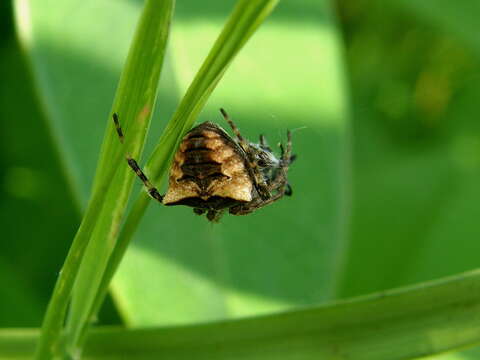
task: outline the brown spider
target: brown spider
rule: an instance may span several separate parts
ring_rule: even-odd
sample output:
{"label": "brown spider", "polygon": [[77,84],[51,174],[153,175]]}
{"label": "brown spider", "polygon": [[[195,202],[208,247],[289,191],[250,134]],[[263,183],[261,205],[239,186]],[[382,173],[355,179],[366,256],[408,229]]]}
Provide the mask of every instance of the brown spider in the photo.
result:
{"label": "brown spider", "polygon": [[[290,196],[292,192],[287,180],[288,167],[295,158],[291,153],[291,132],[287,130],[287,142],[286,149],[279,143],[281,154],[278,159],[266,142],[265,137],[261,134],[259,144],[249,142],[244,139],[236,126],[224,110],[219,110],[234,132],[236,139],[232,139],[220,126],[211,122],[205,122],[193,128],[184,136],[174,157],[170,171],[168,190],[164,196],[152,185],[135,160],[127,155],[127,162],[142,181],[151,197],[166,206],[183,205],[193,207],[195,213],[201,215],[206,213],[209,221],[217,222],[226,209],[233,215],[245,215],[276,201],[285,195]],[[123,144],[123,133],[118,120],[118,115],[114,113],[113,118],[120,140]]]}

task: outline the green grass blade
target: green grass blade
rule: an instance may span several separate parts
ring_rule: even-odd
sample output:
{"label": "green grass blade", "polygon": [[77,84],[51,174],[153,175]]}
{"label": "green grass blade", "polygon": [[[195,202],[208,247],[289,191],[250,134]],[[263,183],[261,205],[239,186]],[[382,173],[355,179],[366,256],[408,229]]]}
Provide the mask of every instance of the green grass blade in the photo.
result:
{"label": "green grass blade", "polygon": [[[85,355],[86,359],[119,358],[128,352],[129,359],[156,359],[160,356],[170,359],[191,359],[193,351],[196,359],[277,359],[325,359],[390,360],[409,359],[467,347],[480,342],[480,272],[478,270],[442,280],[344,301],[329,305],[298,310],[274,315],[190,326],[131,330],[102,328],[94,330],[86,346]],[[21,350],[27,348],[32,341],[30,331],[26,331],[23,343],[20,338],[13,340],[9,330],[2,330],[0,334],[0,344],[7,344],[14,340]]]}
{"label": "green grass blade", "polygon": [[[92,337],[91,354],[109,352],[104,346],[111,343],[111,354],[134,348],[144,349],[142,356],[153,358],[157,353],[172,359],[188,359],[194,348],[196,359],[326,359],[384,360],[407,359],[424,356],[472,345],[480,341],[480,270],[457,276],[398,290],[389,291],[325,306],[300,310],[269,316],[201,325],[162,329],[119,334],[117,339],[106,334],[104,339]],[[126,347],[120,350],[117,344],[122,344]]]}
{"label": "green grass blade", "polygon": [[[124,72],[121,78],[112,110],[119,113],[124,130],[127,134],[125,148],[121,147],[109,115],[107,130],[103,144],[94,184],[92,196],[79,229],[71,247],[56,285],[45,316],[36,355],[38,359],[47,359],[60,352],[60,335],[73,285],[80,268],[80,263],[89,240],[97,223],[104,229],[108,220],[115,227],[121,217],[122,207],[124,207],[135,175],[130,172],[125,176],[127,169],[122,154],[126,151],[136,158],[141,152],[155,100],[157,84],[162,63],[168,25],[163,17],[158,15],[158,11],[164,10],[165,3],[171,7],[171,2],[148,1],[145,8]],[[103,218],[100,214],[108,194],[112,203],[115,193],[122,198],[114,212],[110,212],[111,218],[107,219],[105,215],[111,208],[103,209]],[[109,247],[113,246],[115,235],[111,230],[109,236],[102,238],[110,240]],[[121,170],[115,179],[119,179],[111,186],[112,179],[118,168]],[[88,302],[80,302],[79,308],[87,306]],[[83,328],[86,319],[76,325]],[[151,56],[144,56],[145,47]],[[102,233],[98,230],[94,234],[98,236]]]}
{"label": "green grass blade", "polygon": [[[251,36],[277,4],[278,0],[240,0],[237,4],[216,42],[194,79],[169,123],[145,168],[153,182],[158,186],[168,167],[171,154],[182,135],[190,128],[228,67],[236,55]],[[101,290],[96,300],[96,308],[98,309],[106,292],[108,285],[116,270],[147,206],[150,198],[143,192],[135,203],[128,216],[117,246],[114,251],[102,282]]]}
{"label": "green grass blade", "polygon": [[[125,138],[125,149],[120,149],[120,155],[125,151],[134,158],[138,159],[143,147],[155,101],[174,5],[174,1],[169,0],[161,1],[147,1],[139,23],[129,56],[121,80],[113,108],[120,116],[120,122],[128,124],[124,127]],[[71,309],[66,327],[67,349],[72,355],[79,351],[83,337],[88,326],[91,322],[94,300],[98,293],[102,277],[115,244],[120,226],[132,187],[135,175],[123,160],[116,175],[111,181],[106,200],[87,249],[76,281],[73,295]],[[113,148],[119,148],[119,142],[115,133],[108,139],[113,139]],[[99,170],[98,179],[103,177],[102,169],[107,168],[101,166]],[[109,157],[102,157],[107,165]],[[97,181],[94,188],[98,186]]]}
{"label": "green grass blade", "polygon": [[[81,259],[85,250],[95,222],[94,211],[90,211],[91,216],[85,216],[74,239],[64,263],[56,283],[42,323],[42,332],[40,337],[36,354],[36,359],[48,359],[53,357],[55,353],[60,352],[59,344],[62,327],[64,322],[69,301],[74,282],[79,270]],[[102,197],[93,198],[88,209],[100,208],[102,204]]]}

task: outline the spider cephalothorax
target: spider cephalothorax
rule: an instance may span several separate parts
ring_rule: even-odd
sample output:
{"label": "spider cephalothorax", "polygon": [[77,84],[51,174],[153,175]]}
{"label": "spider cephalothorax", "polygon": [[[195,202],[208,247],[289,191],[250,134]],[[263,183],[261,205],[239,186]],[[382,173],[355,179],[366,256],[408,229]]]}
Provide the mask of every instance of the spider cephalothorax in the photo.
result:
{"label": "spider cephalothorax", "polygon": [[[280,144],[281,156],[277,158],[261,135],[259,144],[247,142],[241,135],[237,127],[229,118],[225,111],[221,109],[223,115],[236,135],[236,140],[229,136],[227,132],[217,125],[211,122],[205,122],[191,129],[183,138],[174,157],[170,171],[168,191],[162,197],[155,187],[151,184],[134,159],[127,156],[128,163],[145,184],[150,195],[167,206],[186,205],[194,208],[194,212],[200,215],[206,213],[209,221],[218,221],[224,211],[228,209],[229,213],[236,215],[244,215],[250,213],[279,199],[284,195],[291,195],[291,189],[287,181],[287,175],[289,164],[295,159],[291,154],[291,133],[287,132],[288,139],[286,149]],[[120,138],[124,138],[115,113],[114,118]]]}

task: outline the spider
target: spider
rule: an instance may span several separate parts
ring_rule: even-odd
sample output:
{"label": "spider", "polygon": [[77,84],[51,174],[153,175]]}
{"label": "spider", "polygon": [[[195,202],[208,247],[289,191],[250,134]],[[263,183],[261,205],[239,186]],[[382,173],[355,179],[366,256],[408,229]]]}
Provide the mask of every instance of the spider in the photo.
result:
{"label": "spider", "polygon": [[[292,190],[287,180],[289,166],[295,158],[291,153],[291,132],[287,130],[287,145],[279,144],[281,155],[277,157],[267,143],[265,137],[261,134],[258,144],[247,141],[225,111],[219,110],[235,134],[235,140],[217,124],[210,122],[205,122],[193,128],[183,137],[173,159],[170,171],[168,189],[165,195],[160,195],[159,191],[153,186],[139,166],[136,160],[127,155],[127,162],[143,183],[150,196],[166,206],[183,205],[193,207],[194,212],[199,215],[205,214],[209,221],[218,222],[225,210],[234,215],[245,215],[274,202],[286,195],[291,196]],[[115,112],[112,117],[120,140],[123,144],[124,137],[118,116]]]}

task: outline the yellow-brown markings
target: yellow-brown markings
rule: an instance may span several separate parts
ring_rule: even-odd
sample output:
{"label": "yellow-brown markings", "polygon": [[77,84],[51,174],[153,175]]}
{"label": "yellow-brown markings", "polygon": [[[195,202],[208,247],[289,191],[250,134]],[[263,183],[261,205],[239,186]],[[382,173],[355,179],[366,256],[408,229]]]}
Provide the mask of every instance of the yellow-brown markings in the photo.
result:
{"label": "yellow-brown markings", "polygon": [[226,197],[241,201],[251,201],[252,184],[248,173],[245,168],[244,160],[228,142],[217,131],[208,130],[194,131],[186,135],[180,144],[179,148],[174,157],[174,161],[171,168],[169,180],[169,187],[164,199],[164,204],[171,204],[190,197],[198,197],[205,201],[214,196]]}

